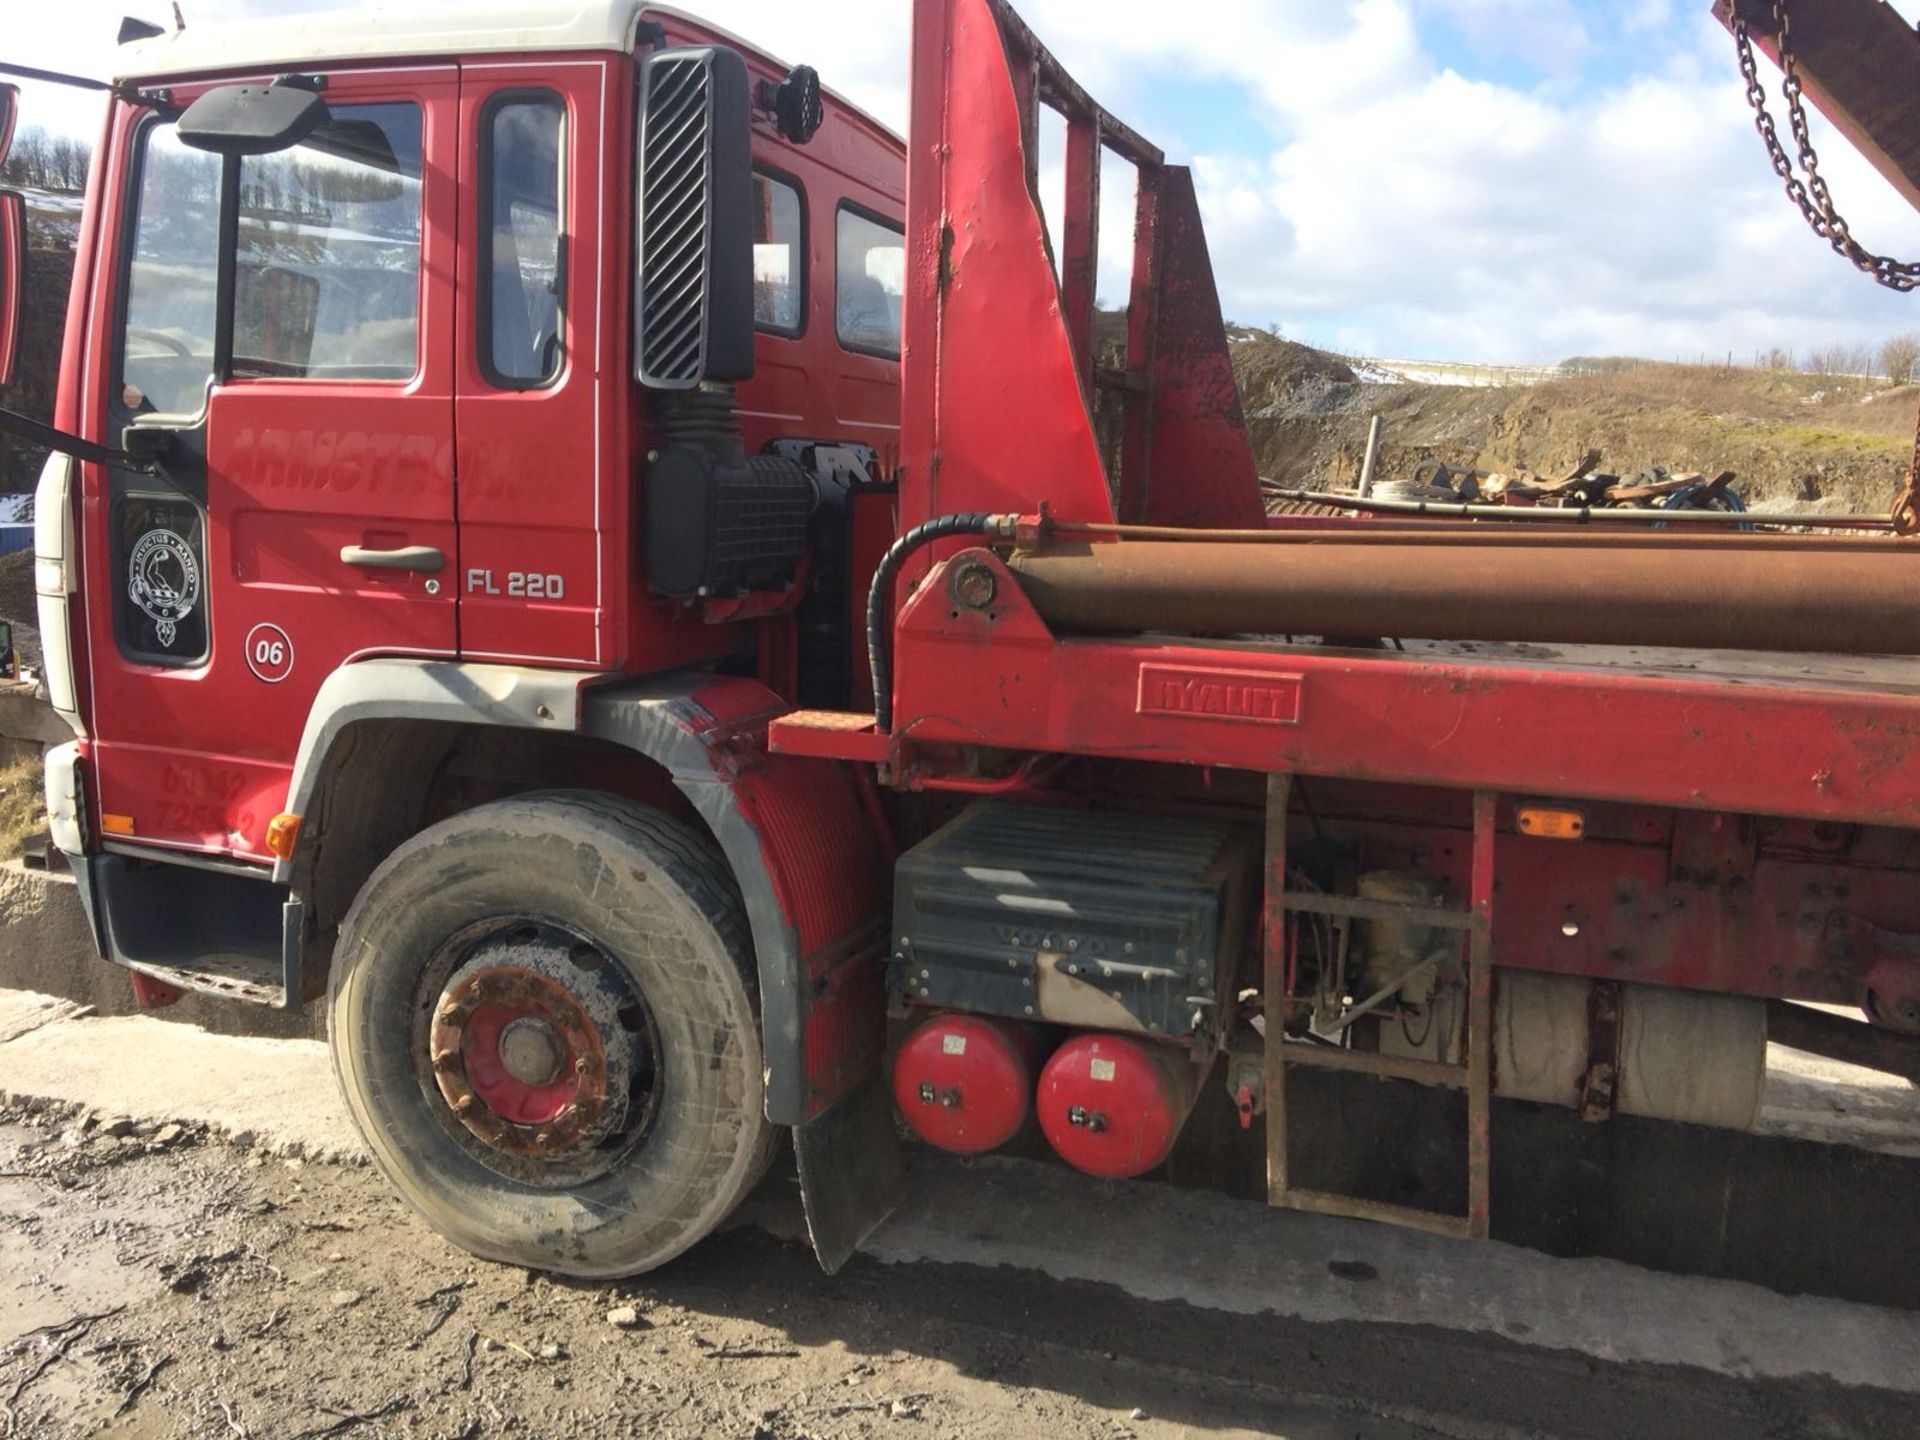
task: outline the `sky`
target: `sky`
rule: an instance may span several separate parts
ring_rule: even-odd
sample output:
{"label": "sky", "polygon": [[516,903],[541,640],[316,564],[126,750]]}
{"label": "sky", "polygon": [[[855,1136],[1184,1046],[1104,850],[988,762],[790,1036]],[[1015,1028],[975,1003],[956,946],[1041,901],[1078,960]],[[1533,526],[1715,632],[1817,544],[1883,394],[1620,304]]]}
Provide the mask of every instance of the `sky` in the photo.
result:
{"label": "sky", "polygon": [[[1099,101],[1193,170],[1227,318],[1342,351],[1387,358],[1547,364],[1578,353],[1748,360],[1776,345],[1800,353],[1920,330],[1920,298],[1883,291],[1814,238],[1783,193],[1753,129],[1729,36],[1709,15],[1710,0],[1181,0],[1015,0],[1025,19]],[[828,84],[902,131],[906,123],[909,0],[686,0],[682,4],[788,60],[815,64]],[[147,0],[15,0],[5,28],[5,59],[99,75],[111,69],[112,38],[125,12],[171,23],[170,7]],[[1920,251],[1920,217],[1816,116],[1816,138],[1836,201],[1864,245],[1908,259]],[[1102,231],[1102,298],[1125,294],[1125,167],[1108,168]],[[32,86],[21,119],[92,137],[99,99]],[[188,25],[327,7],[324,0],[180,0]],[[1058,190],[1059,163],[1043,146],[1042,198]],[[1894,0],[1907,19],[1920,18],[1920,0]],[[1778,109],[1777,72],[1760,60]]]}

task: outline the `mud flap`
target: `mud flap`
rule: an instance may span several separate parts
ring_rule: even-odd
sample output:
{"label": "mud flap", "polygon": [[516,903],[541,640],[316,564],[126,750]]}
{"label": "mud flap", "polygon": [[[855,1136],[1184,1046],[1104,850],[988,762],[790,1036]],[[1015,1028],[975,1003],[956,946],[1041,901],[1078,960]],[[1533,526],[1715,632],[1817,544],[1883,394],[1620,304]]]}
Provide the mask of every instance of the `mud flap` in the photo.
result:
{"label": "mud flap", "polygon": [[817,1258],[827,1274],[835,1273],[905,1198],[904,1161],[884,1074],[878,1068],[824,1113],[794,1129],[794,1146],[806,1223]]}

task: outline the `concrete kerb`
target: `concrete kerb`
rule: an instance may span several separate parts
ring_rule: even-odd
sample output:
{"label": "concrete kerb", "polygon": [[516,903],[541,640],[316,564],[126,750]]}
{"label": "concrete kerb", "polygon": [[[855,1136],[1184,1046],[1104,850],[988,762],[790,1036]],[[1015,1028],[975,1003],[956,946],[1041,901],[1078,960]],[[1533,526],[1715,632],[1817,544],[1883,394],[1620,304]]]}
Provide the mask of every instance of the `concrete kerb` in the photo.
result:
{"label": "concrete kerb", "polygon": [[82,1006],[29,992],[0,991],[0,1101],[20,1108],[118,1116],[201,1127],[235,1144],[278,1157],[353,1164],[365,1163],[368,1155],[339,1101],[326,1048],[321,1042],[212,1034],[200,1028],[144,1016],[97,1016]]}

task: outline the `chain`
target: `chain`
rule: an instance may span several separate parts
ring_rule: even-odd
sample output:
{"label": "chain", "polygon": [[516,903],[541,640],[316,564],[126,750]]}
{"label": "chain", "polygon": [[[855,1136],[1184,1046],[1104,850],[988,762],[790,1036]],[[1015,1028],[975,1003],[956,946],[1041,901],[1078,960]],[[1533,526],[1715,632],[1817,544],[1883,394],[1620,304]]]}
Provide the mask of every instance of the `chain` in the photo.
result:
{"label": "chain", "polygon": [[1759,76],[1749,30],[1741,11],[1741,0],[1735,0],[1730,15],[1741,71],[1757,129],[1767,149],[1774,170],[1813,231],[1827,241],[1835,252],[1888,288],[1904,292],[1920,287],[1920,264],[1903,262],[1868,251],[1853,238],[1847,221],[1838,213],[1820,169],[1802,98],[1802,83],[1791,48],[1790,27],[1785,0],[1772,0],[1771,9],[1778,37],[1778,58],[1783,77],[1783,93],[1800,166],[1807,176],[1803,183],[1778,135]]}
{"label": "chain", "polygon": [[1920,417],[1917,417],[1914,447],[1906,480],[1889,509],[1892,528],[1897,535],[1910,536],[1920,532]]}
{"label": "chain", "polygon": [[[1848,223],[1837,211],[1819,166],[1802,97],[1803,87],[1792,50],[1789,18],[1784,0],[1772,0],[1771,9],[1777,35],[1777,56],[1783,76],[1782,88],[1800,167],[1807,177],[1803,183],[1780,140],[1757,69],[1751,37],[1741,10],[1742,0],[1732,0],[1730,16],[1741,72],[1757,129],[1767,149],[1773,168],[1813,231],[1828,241],[1835,252],[1888,288],[1907,293],[1920,285],[1920,264],[1899,261],[1868,251],[1852,237]],[[1920,418],[1917,414],[1915,441],[1906,480],[1889,510],[1893,530],[1900,535],[1920,534]]]}

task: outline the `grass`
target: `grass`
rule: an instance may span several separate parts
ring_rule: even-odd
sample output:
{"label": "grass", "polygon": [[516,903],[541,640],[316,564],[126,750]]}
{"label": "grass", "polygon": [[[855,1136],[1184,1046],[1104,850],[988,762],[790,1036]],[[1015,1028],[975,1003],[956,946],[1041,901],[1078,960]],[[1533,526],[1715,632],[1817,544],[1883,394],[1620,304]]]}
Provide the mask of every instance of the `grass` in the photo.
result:
{"label": "grass", "polygon": [[1807,425],[1786,424],[1775,427],[1769,434],[1775,443],[1805,450],[1841,450],[1850,446],[1865,452],[1903,452],[1911,446],[1911,440],[1900,435],[1860,430],[1843,430]]}
{"label": "grass", "polygon": [[33,759],[23,759],[0,769],[0,863],[18,859],[26,843],[44,830],[45,822],[42,766]]}
{"label": "grass", "polygon": [[1601,406],[1690,410],[1703,416],[1734,417],[1782,425],[1813,444],[1852,440],[1878,448],[1872,437],[1912,437],[1917,393],[1913,387],[1894,387],[1877,380],[1813,375],[1801,372],[1652,362],[1631,368],[1546,382],[1535,389],[1543,401],[1569,406]]}

